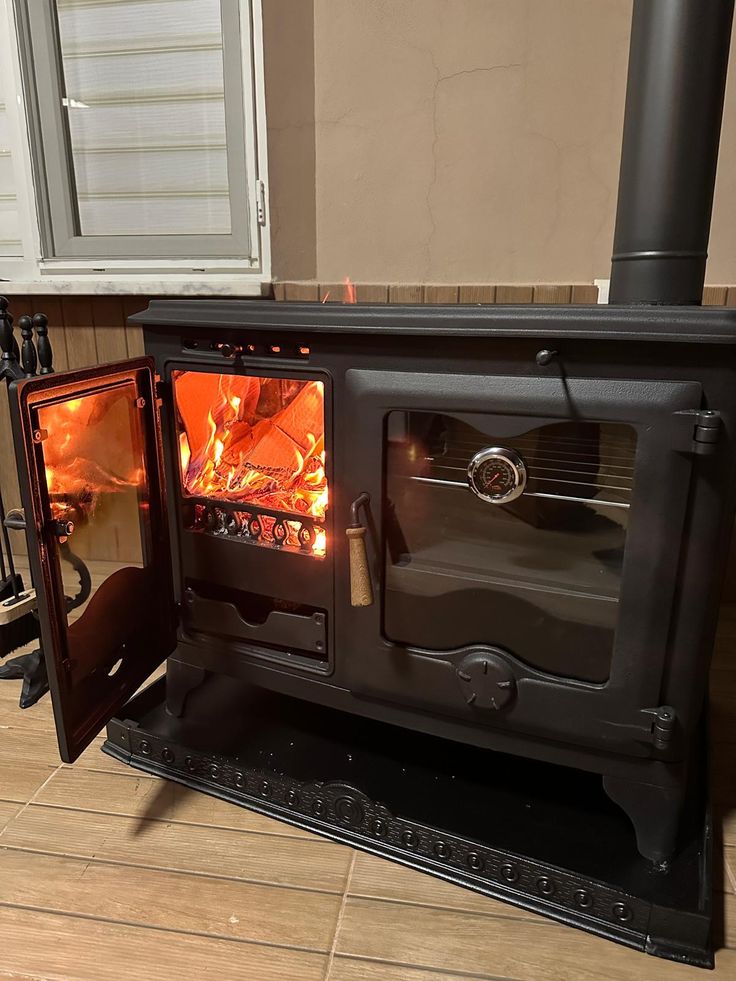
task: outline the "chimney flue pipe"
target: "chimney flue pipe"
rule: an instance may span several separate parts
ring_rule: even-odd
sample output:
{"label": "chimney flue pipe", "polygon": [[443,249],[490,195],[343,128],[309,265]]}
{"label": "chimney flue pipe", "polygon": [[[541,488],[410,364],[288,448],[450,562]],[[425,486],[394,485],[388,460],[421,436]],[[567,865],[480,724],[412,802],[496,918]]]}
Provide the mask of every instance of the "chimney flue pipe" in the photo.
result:
{"label": "chimney flue pipe", "polygon": [[699,305],[702,299],[734,5],[734,0],[634,0],[623,139],[609,303]]}

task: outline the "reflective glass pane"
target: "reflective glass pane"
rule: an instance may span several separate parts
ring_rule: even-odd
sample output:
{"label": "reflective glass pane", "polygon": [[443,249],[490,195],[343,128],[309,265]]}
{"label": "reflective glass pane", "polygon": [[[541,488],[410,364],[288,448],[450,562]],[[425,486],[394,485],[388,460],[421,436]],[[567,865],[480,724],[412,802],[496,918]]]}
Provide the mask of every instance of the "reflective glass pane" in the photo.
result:
{"label": "reflective glass pane", "polygon": [[90,3],[77,0],[56,0],[63,71],[64,106],[74,170],[80,234],[88,236],[115,235],[229,234],[231,230],[225,125],[225,93],[220,0],[116,0],[112,3]]}
{"label": "reflective glass pane", "polygon": [[[385,633],[390,640],[429,650],[448,650],[476,643],[501,646],[519,659],[549,673],[600,682],[608,677],[618,613],[620,582],[634,474],[636,433],[629,425],[586,422],[548,422],[511,437],[493,432],[493,420],[418,412],[393,412],[388,416],[386,453],[387,485]],[[469,486],[469,465],[481,461],[477,488],[485,497],[479,497]]]}
{"label": "reflective glass pane", "polygon": [[148,520],[149,490],[140,410],[135,405],[137,390],[133,381],[98,392],[42,406],[38,411],[38,425],[42,435],[49,518],[57,523],[61,575],[68,608],[66,638],[75,682],[99,667],[99,657],[109,650],[111,662],[103,667],[113,674],[119,650],[130,630],[130,610],[143,609],[155,592],[146,563],[150,552]]}

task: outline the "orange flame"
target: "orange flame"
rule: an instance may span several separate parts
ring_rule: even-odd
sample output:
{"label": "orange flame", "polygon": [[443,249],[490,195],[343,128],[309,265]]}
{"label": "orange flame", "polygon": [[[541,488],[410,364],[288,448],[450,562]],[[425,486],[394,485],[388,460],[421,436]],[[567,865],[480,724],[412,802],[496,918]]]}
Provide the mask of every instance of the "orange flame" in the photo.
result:
{"label": "orange flame", "polygon": [[344,303],[349,304],[357,304],[355,285],[351,282],[350,278],[346,276],[344,282]]}
{"label": "orange flame", "polygon": [[[180,419],[179,443],[182,487],[187,495],[244,504],[253,503],[265,509],[322,520],[328,508],[328,490],[325,466],[324,431],[324,386],[322,382],[220,375],[218,383],[186,378],[193,373],[175,373],[174,384]],[[313,554],[324,554],[326,545],[324,531],[315,528],[315,537],[311,547]],[[297,532],[300,526],[287,521],[288,544],[298,546]],[[202,397],[210,399],[213,404],[199,404]],[[206,426],[200,421],[206,412]]]}

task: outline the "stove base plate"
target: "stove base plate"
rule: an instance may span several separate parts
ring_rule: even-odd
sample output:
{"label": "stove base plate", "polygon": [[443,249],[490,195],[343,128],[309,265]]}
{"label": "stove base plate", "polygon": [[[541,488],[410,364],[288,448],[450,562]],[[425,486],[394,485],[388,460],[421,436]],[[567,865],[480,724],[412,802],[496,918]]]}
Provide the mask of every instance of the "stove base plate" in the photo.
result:
{"label": "stove base plate", "polygon": [[633,830],[624,814],[603,794],[600,778],[582,772],[480,750],[277,695],[219,675],[211,675],[191,695],[180,719],[165,710],[165,678],[128,703],[121,718],[109,722],[104,752],[129,765],[433,875],[651,954],[702,967],[714,966],[711,938],[712,825],[705,791],[691,803],[675,859],[667,872],[657,872],[636,851]]}

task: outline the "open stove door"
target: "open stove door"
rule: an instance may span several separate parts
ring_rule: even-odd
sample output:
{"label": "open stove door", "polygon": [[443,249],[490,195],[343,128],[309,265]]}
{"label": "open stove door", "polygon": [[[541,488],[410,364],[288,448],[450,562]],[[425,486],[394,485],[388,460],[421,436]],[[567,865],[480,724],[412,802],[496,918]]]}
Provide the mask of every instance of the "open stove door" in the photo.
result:
{"label": "open stove door", "polygon": [[165,496],[161,433],[152,359],[141,358],[119,363],[57,374],[46,374],[13,383],[10,388],[11,411],[33,581],[37,591],[42,643],[47,666],[61,758],[72,763],[175,647],[175,612]]}

